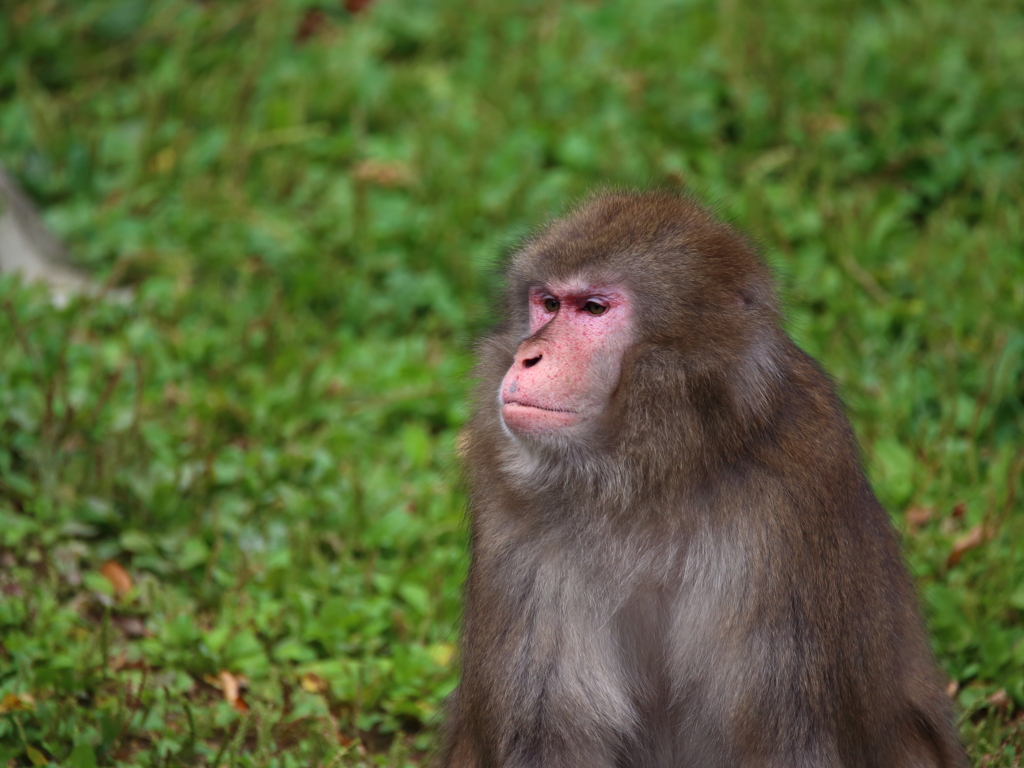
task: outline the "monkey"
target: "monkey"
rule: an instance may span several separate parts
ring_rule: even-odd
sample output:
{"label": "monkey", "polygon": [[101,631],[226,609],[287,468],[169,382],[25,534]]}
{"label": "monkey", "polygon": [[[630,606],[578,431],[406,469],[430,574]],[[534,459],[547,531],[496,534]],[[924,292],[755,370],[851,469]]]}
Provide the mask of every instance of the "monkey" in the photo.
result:
{"label": "monkey", "polygon": [[855,436],[830,378],[783,330],[772,272],[753,242],[687,193],[627,190],[598,192],[521,244],[509,260],[495,329],[479,343],[474,406],[459,444],[467,490],[470,538],[460,645],[461,679],[448,700],[437,761],[445,768],[747,768],[935,768],[967,764],[892,524],[865,476]]}

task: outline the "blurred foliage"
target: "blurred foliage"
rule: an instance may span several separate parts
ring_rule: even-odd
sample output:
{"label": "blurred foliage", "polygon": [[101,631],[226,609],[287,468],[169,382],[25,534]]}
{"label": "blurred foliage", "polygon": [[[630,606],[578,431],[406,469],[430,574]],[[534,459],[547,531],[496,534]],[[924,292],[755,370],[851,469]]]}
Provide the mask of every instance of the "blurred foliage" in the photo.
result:
{"label": "blurred foliage", "polygon": [[1024,747],[1024,523],[1024,119],[1024,7],[1007,0],[975,0],[967,17],[953,0],[558,2],[358,2],[165,0],[6,0],[0,12],[0,154],[87,270],[136,291],[127,305],[82,299],[61,310],[10,276],[0,281],[0,765],[306,766],[419,764],[431,741],[438,705],[455,683],[452,654],[466,546],[453,448],[464,411],[470,340],[486,323],[495,259],[526,231],[590,188],[605,184],[687,186],[708,197],[761,241],[782,276],[792,333],[839,381],[879,492],[902,530],[941,664],[951,678],[976,764],[1015,766]]}

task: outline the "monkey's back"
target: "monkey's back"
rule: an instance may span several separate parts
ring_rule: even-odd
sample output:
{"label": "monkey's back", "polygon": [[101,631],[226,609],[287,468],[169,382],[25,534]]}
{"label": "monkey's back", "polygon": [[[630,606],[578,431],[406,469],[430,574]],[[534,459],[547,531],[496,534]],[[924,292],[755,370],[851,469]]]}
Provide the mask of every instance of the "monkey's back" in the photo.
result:
{"label": "monkey's back", "polygon": [[[872,491],[860,463],[855,439],[830,381],[815,362],[794,347],[770,428],[759,434],[732,470],[721,474],[723,487],[712,496],[720,505],[705,512],[712,532],[744,555],[745,584],[736,588],[737,606],[722,633],[731,636],[729,662],[740,667],[738,704],[730,710],[731,732],[745,735],[734,744],[736,762],[754,764],[772,754],[788,765],[814,737],[824,746],[811,764],[846,766],[949,766],[962,764],[962,748],[951,724],[950,703],[939,678],[917,613],[915,593],[901,558],[898,539],[889,518]],[[781,718],[779,712],[802,714]]]}

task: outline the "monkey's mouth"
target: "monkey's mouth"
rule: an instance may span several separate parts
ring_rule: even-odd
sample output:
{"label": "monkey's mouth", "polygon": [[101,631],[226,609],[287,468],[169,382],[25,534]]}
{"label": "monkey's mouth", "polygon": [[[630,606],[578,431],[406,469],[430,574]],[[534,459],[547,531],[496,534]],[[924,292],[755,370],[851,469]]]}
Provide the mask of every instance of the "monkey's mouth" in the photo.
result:
{"label": "monkey's mouth", "polygon": [[532,409],[554,413],[571,414],[575,415],[575,411],[567,409],[555,408],[547,407],[514,399],[503,401],[503,408],[512,406]]}
{"label": "monkey's mouth", "polygon": [[554,432],[576,424],[578,415],[575,411],[543,406],[512,399],[503,402],[501,412],[502,418],[506,426],[515,433],[538,435]]}

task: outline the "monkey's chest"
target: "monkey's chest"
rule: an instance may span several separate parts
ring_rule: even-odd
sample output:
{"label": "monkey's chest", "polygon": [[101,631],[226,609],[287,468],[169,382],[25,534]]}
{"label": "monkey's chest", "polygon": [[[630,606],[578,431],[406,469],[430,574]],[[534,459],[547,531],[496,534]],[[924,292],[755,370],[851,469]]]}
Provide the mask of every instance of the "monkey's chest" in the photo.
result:
{"label": "monkey's chest", "polygon": [[[645,569],[621,570],[615,579],[604,575],[608,568],[589,572],[571,569],[556,561],[537,562],[532,570],[520,570],[500,604],[492,605],[503,618],[484,651],[483,679],[488,680],[490,711],[504,722],[493,724],[496,733],[534,734],[540,722],[557,723],[561,733],[588,734],[599,728],[617,743],[631,743],[640,737],[646,744],[672,743],[669,734],[678,728],[677,701],[681,693],[691,702],[699,677],[699,659],[706,663],[714,644],[704,642],[698,654],[696,637],[710,638],[712,632],[700,631],[678,614],[678,585],[672,589]],[[678,673],[691,666],[693,674]],[[691,618],[702,620],[700,610]],[[679,634],[690,640],[681,644]],[[644,748],[635,742],[633,750]]]}
{"label": "monkey's chest", "polygon": [[522,552],[495,567],[505,571],[504,589],[491,606],[502,619],[490,639],[490,659],[521,679],[509,683],[532,683],[525,688],[547,696],[561,694],[577,702],[580,696],[629,710],[645,697],[672,697],[668,680],[699,679],[702,667],[712,658],[741,652],[727,630],[735,620],[741,591],[751,592],[740,552],[719,552],[712,558],[699,558],[699,551],[681,562],[672,552],[649,549],[638,554],[612,550],[598,543],[591,547],[585,560],[573,551],[525,557]]}

